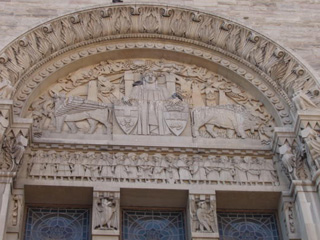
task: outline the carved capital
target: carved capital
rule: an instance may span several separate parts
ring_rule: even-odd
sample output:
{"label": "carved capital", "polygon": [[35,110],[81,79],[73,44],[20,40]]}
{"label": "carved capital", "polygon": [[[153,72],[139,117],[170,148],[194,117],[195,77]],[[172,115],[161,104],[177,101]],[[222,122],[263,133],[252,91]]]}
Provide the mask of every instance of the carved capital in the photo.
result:
{"label": "carved capital", "polygon": [[0,154],[0,170],[10,172],[16,172],[21,164],[23,159],[24,153],[29,142],[29,136],[32,120],[30,119],[13,119],[11,116],[8,128],[5,132],[5,135],[2,142],[2,146]]}

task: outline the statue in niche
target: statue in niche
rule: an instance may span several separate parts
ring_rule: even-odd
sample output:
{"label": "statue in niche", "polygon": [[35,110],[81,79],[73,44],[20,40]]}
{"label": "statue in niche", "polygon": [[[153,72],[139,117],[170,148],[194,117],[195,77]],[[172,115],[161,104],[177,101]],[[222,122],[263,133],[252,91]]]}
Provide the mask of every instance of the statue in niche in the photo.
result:
{"label": "statue in niche", "polygon": [[117,230],[118,227],[117,222],[117,210],[118,206],[117,205],[117,201],[107,198],[102,198],[101,201],[96,203],[95,206],[96,210],[95,213],[95,220],[96,226],[94,226],[95,229],[106,230]]}
{"label": "statue in niche", "polygon": [[170,93],[168,87],[169,84],[166,80],[166,76],[151,72],[147,72],[142,75],[142,80],[134,82],[129,96],[123,98],[121,103],[115,106],[115,115],[118,123],[122,130],[127,134],[150,135],[180,135],[186,127],[189,117],[189,109],[187,104],[176,94]]}
{"label": "statue in niche", "polygon": [[215,216],[215,207],[213,203],[215,201],[211,201],[210,207],[208,207],[206,201],[199,201],[197,204],[197,206],[196,215],[199,222],[199,227],[197,230],[197,231],[202,232],[215,232],[217,231],[216,227]]}

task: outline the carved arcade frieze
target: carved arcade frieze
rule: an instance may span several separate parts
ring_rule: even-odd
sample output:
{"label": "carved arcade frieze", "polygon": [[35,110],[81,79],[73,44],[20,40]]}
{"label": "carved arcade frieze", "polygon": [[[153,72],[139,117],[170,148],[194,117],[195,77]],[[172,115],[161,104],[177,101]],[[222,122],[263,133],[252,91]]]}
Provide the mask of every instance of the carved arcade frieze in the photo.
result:
{"label": "carved arcade frieze", "polygon": [[152,154],[145,153],[105,152],[83,152],[79,151],[73,152],[64,151],[58,152],[53,150],[49,151],[39,150],[30,152],[30,157],[25,163],[25,170],[27,174],[27,178],[43,180],[97,181],[106,182],[151,183],[174,184],[217,184],[258,185],[279,185],[278,176],[272,160],[264,157],[244,156],[228,156],[224,155],[220,156],[213,155],[205,156],[198,154],[194,155],[180,154],[178,155],[169,153],[165,154],[156,153]]}

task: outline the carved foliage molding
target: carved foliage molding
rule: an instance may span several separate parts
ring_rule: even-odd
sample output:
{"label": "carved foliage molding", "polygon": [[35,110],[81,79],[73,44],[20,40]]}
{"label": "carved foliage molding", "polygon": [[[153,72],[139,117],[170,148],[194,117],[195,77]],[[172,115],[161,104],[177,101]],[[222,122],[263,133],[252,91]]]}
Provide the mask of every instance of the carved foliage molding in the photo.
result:
{"label": "carved foliage molding", "polygon": [[20,165],[24,155],[25,150],[28,145],[28,129],[9,129],[11,130],[7,131],[2,144],[2,148],[0,154],[0,170],[5,171],[17,171]]}
{"label": "carved foliage molding", "polygon": [[[319,92],[317,82],[308,70],[295,58],[289,53],[265,37],[234,22],[202,12],[197,12],[187,9],[165,6],[136,5],[135,6],[127,5],[121,5],[98,8],[82,11],[59,18],[43,24],[22,36],[7,47],[0,54],[0,74],[2,88],[1,95],[5,98],[12,96],[13,88],[19,85],[19,80],[32,66],[36,66],[40,61],[61,50],[65,50],[75,44],[81,44],[91,40],[99,41],[102,37],[117,37],[130,34],[131,37],[151,36],[171,36],[171,38],[178,38],[187,39],[195,44],[201,42],[202,45],[215,48],[224,54],[257,67],[263,73],[274,81],[273,85],[274,89],[283,89],[291,97],[293,92],[297,92],[301,90],[306,94],[310,94],[316,104],[318,104]],[[49,67],[43,74],[55,70]],[[97,50],[93,50],[92,55]]]}

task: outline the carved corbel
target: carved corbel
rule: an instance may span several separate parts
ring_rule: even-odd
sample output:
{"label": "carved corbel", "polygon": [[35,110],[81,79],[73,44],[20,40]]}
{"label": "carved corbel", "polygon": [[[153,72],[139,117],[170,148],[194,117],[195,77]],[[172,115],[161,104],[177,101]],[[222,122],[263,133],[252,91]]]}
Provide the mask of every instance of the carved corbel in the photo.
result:
{"label": "carved corbel", "polygon": [[19,41],[19,45],[22,47],[26,47],[29,43],[28,39],[25,37],[21,38]]}
{"label": "carved corbel", "polygon": [[284,56],[284,51],[279,48],[276,48],[274,52],[274,56],[277,56],[275,57],[280,58]]}
{"label": "carved corbel", "polygon": [[229,22],[225,21],[221,24],[220,28],[226,31],[230,31],[233,27],[233,24]]}
{"label": "carved corbel", "polygon": [[81,19],[80,21],[80,18],[78,14],[75,14],[70,17],[70,22],[74,24],[76,24],[80,23]]}
{"label": "carved corbel", "polygon": [[137,6],[132,6],[134,7],[130,7],[130,9],[131,15],[136,16],[140,15],[141,13],[141,7]]}
{"label": "carved corbel", "polygon": [[105,9],[104,9],[100,11],[100,16],[103,18],[109,18],[111,15],[111,9],[109,8]]}
{"label": "carved corbel", "polygon": [[173,9],[172,9],[168,7],[164,8],[161,8],[160,10],[161,16],[166,17],[171,17],[171,16],[173,13]]}
{"label": "carved corbel", "polygon": [[249,36],[249,40],[254,43],[257,43],[260,39],[260,37],[255,33],[251,32],[251,34]]}
{"label": "carved corbel", "polygon": [[217,222],[216,203],[216,199],[215,195],[197,194],[190,194],[189,197],[189,211],[191,224],[192,238],[193,239],[216,238],[218,237],[218,226]]}
{"label": "carved corbel", "polygon": [[54,32],[53,31],[53,28],[51,24],[45,24],[42,28],[43,32],[47,34],[50,33]]}
{"label": "carved corbel", "polygon": [[93,234],[98,234],[108,235],[112,235],[119,234],[120,204],[120,192],[94,192],[93,207],[93,220],[92,226]]}
{"label": "carved corbel", "polygon": [[191,16],[192,21],[199,23],[200,22],[203,20],[203,15],[201,13],[197,12],[193,12],[192,11]]}

